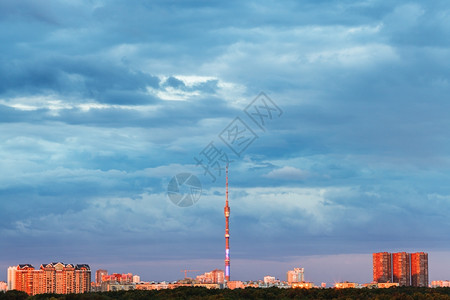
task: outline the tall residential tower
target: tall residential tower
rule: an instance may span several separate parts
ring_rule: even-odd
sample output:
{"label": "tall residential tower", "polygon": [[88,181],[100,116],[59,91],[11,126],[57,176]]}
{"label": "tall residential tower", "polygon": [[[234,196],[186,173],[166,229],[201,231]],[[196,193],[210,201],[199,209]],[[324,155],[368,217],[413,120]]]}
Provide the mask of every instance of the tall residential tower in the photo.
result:
{"label": "tall residential tower", "polygon": [[391,282],[392,280],[392,274],[391,257],[391,253],[385,252],[381,252],[379,253],[373,253],[373,281],[377,283],[382,283]]}
{"label": "tall residential tower", "polygon": [[411,284],[410,265],[410,254],[405,252],[400,252],[398,253],[392,253],[392,260],[393,278],[392,282],[397,283],[399,283],[399,286],[410,286]]}
{"label": "tall residential tower", "polygon": [[287,281],[289,284],[297,282],[304,282],[304,268],[294,268],[294,270],[289,270],[287,273]]}
{"label": "tall residential tower", "polygon": [[411,280],[412,286],[419,287],[427,287],[428,285],[428,253],[420,252],[416,252],[418,253],[411,253]]}
{"label": "tall residential tower", "polygon": [[66,264],[59,262],[56,263],[42,264],[37,271],[31,264],[20,264],[16,266],[8,268],[8,284],[14,289],[28,293],[30,295],[42,294],[46,293],[51,294],[69,294],[90,292],[91,288],[91,271],[89,265],[85,264]]}
{"label": "tall residential tower", "polygon": [[428,287],[428,254],[424,252],[410,253],[402,252],[394,253],[383,252],[379,253],[373,253],[373,282],[380,283],[392,282],[397,283],[401,286]]}

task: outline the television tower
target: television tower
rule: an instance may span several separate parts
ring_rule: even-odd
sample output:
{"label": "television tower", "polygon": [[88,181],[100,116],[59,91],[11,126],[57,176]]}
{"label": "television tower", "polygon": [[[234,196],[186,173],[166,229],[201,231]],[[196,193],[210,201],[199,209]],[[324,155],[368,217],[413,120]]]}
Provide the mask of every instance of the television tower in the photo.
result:
{"label": "television tower", "polygon": [[225,222],[226,227],[225,230],[225,286],[226,288],[226,284],[230,279],[230,261],[229,240],[229,236],[230,238],[229,229],[229,223],[230,209],[228,201],[228,164],[226,167],[226,203],[224,208]]}

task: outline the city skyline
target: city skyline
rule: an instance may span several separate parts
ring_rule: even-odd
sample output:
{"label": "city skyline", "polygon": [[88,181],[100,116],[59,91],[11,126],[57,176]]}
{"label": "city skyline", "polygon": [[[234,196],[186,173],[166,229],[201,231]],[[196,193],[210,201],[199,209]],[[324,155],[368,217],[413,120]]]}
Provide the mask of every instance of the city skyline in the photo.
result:
{"label": "city skyline", "polygon": [[[256,276],[252,278],[239,278],[234,280],[241,281],[251,281],[264,280],[266,276],[272,277],[277,280],[284,281],[288,283],[295,282],[310,282],[320,287],[319,283],[326,283],[329,287],[333,287],[337,283],[348,282],[361,284],[364,283],[387,283],[392,282],[402,285],[427,286],[433,281],[437,281],[448,280],[443,278],[437,279],[430,279],[429,274],[429,270],[428,253],[421,252],[409,253],[403,251],[395,253],[386,252],[374,253],[370,255],[371,264],[366,271],[372,273],[373,277],[370,280],[361,276],[350,269],[348,275],[341,276],[337,271],[334,275],[335,280],[329,282],[322,280],[324,277],[324,273],[318,273],[314,276],[307,276],[305,279],[305,267],[292,267],[282,276],[273,272],[260,273]],[[126,273],[114,272],[108,275],[108,270],[102,269],[93,269],[92,274],[92,282],[98,284],[101,280],[103,274],[107,277],[126,276],[126,280],[134,282],[133,272],[126,271]],[[209,274],[215,274],[214,272],[218,271],[222,272],[222,280],[225,280],[225,271],[216,268],[210,272],[203,270],[180,270],[185,273],[184,280],[188,271],[192,272],[196,275],[189,277],[194,279],[204,273],[202,276]],[[156,276],[153,278],[141,278],[146,282],[152,281],[159,282],[171,282],[182,279],[183,276],[161,279],[156,279],[161,277]],[[10,270],[18,266],[33,267],[33,264],[12,265],[8,269],[8,279],[10,275]],[[432,266],[442,265],[443,261],[436,260],[436,264],[430,264]],[[62,264],[64,267],[66,264],[53,262],[49,265],[53,265]],[[48,264],[40,264],[41,268]],[[84,266],[82,263],[75,266]],[[402,273],[406,273],[408,275],[401,275]],[[444,259],[440,256],[439,259]],[[406,263],[401,262],[406,260]],[[423,265],[423,258],[425,261]],[[406,278],[400,277],[406,276]]]}
{"label": "city skyline", "polygon": [[[253,279],[247,282],[231,280],[226,277],[224,270],[217,269],[194,276],[188,277],[187,272],[201,272],[201,270],[181,270],[184,274],[184,278],[180,280],[169,282],[142,281],[140,275],[129,273],[124,274],[116,273],[109,274],[106,269],[99,269],[95,271],[95,278],[92,278],[90,266],[86,264],[65,264],[61,262],[55,262],[48,264],[42,264],[37,271],[31,264],[22,264],[8,267],[8,274],[7,289],[24,291],[31,295],[51,292],[60,294],[73,293],[82,293],[87,291],[98,292],[125,290],[148,290],[171,289],[182,286],[200,286],[217,289],[228,287],[229,289],[251,287],[306,288],[326,288],[326,282],[317,283],[304,280],[304,268],[296,267],[292,270],[288,270],[286,274],[286,280],[281,280],[274,276],[266,275],[262,279]],[[373,281],[364,283],[346,280],[334,282],[329,288],[388,288],[393,286],[434,287],[450,285],[448,280],[429,281],[428,258],[428,253],[420,252],[413,253],[401,252],[393,253],[381,252],[372,254],[373,262]]]}
{"label": "city skyline", "polygon": [[[447,65],[450,55],[450,2],[434,2],[373,0],[361,1],[225,1],[157,1],[129,3],[123,0],[60,1],[0,0],[1,49],[0,70],[0,271],[16,263],[83,262],[91,267],[141,275],[144,280],[178,280],[182,269],[209,271],[224,268],[224,202],[226,198],[225,165],[229,164],[229,200],[232,211],[229,221],[231,260],[231,280],[247,280],[272,276],[285,279],[287,270],[304,267],[307,282],[372,281],[372,254],[381,251],[414,253],[421,250],[429,254],[429,281],[450,279],[450,242],[444,230],[449,225],[450,195],[450,125],[449,116],[450,75]],[[0,274],[0,280],[6,280],[6,271]]]}

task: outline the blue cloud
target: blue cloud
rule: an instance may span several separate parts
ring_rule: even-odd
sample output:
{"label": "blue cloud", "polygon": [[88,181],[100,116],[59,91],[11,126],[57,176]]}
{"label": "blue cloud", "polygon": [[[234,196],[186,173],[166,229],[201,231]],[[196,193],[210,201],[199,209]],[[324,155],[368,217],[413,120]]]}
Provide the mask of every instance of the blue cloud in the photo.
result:
{"label": "blue cloud", "polygon": [[[134,3],[124,1],[77,3],[18,1],[1,1],[0,6],[2,57],[0,61],[0,188],[0,248],[7,258],[0,265],[57,260],[64,255],[85,261],[80,253],[92,253],[86,258],[91,264],[123,260],[122,268],[150,259],[153,263],[205,260],[222,264],[224,179],[222,173],[215,183],[193,159],[212,141],[235,161],[230,164],[230,200],[232,204],[233,256],[243,261],[256,258],[268,261],[299,255],[334,255],[406,248],[427,251],[448,251],[449,245],[438,228],[448,228],[448,223],[449,123],[447,115],[450,74],[445,62],[449,60],[447,2],[424,3],[415,1],[388,2],[379,0],[354,3],[350,1],[221,2],[217,3],[203,1]],[[194,207],[182,209],[173,205],[164,194],[170,178],[180,172],[192,172],[203,182],[204,194]],[[218,136],[238,115],[259,136],[238,158]],[[263,132],[242,111],[263,89],[283,111],[282,117],[271,120]],[[32,254],[14,246],[31,243],[39,250]],[[235,278],[254,274],[242,267]],[[361,270],[368,266],[354,265]]]}

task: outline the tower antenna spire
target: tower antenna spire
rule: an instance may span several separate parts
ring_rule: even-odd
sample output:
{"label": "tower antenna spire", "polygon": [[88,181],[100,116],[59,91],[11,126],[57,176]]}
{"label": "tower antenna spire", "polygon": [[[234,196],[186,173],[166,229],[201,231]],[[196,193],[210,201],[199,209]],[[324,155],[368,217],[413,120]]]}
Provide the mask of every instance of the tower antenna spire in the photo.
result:
{"label": "tower antenna spire", "polygon": [[225,286],[226,288],[226,284],[230,279],[230,261],[229,240],[229,236],[230,238],[229,229],[229,222],[230,210],[228,198],[228,165],[227,163],[226,170],[226,201],[224,209],[225,221],[225,226],[226,224],[225,231]]}

